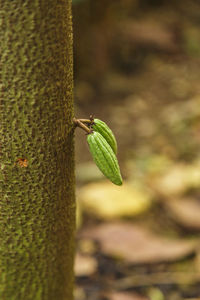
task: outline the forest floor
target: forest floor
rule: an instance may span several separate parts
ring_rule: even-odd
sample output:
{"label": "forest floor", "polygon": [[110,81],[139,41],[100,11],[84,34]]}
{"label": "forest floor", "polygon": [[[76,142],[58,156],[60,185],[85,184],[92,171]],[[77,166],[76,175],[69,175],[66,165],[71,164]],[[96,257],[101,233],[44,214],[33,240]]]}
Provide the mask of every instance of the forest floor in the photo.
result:
{"label": "forest floor", "polygon": [[[86,45],[92,47],[89,57],[79,58],[75,70],[75,89],[76,117],[87,118],[92,114],[108,123],[115,133],[118,143],[118,157],[124,180],[123,187],[117,187],[105,180],[94,164],[88,150],[85,133],[76,129],[77,206],[77,249],[75,269],[76,279],[75,300],[82,300],[189,300],[200,299],[200,125],[200,3],[196,1],[174,1],[173,5],[166,4],[156,7],[134,8],[132,13],[127,9],[124,18],[110,23],[108,18],[92,28],[88,26],[87,36],[80,40],[82,52],[88,51]],[[78,43],[75,35],[75,48]],[[105,31],[108,22],[110,27]]]}

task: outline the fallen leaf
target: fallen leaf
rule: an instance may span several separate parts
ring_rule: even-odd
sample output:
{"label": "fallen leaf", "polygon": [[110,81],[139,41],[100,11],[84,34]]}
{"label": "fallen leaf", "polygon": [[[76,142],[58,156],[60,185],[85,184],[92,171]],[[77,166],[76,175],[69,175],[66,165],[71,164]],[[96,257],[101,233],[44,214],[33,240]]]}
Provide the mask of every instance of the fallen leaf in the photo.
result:
{"label": "fallen leaf", "polygon": [[86,238],[90,238],[99,242],[101,247],[104,254],[121,259],[131,263],[138,264],[149,263],[170,262],[178,260],[194,252],[196,247],[196,243],[192,241],[178,240],[171,240],[155,235],[148,230],[139,226],[126,222],[114,222],[112,223],[107,223],[91,228],[86,229],[81,232],[81,237]]}
{"label": "fallen leaf", "polygon": [[154,300],[164,300],[165,298],[161,290],[155,287],[152,287],[148,289],[147,293],[149,297],[149,299]]}
{"label": "fallen leaf", "polygon": [[89,276],[94,273],[97,269],[97,262],[93,257],[80,254],[81,253],[76,253],[75,260],[75,264],[74,269],[76,277],[77,276]]}
{"label": "fallen leaf", "polygon": [[135,21],[129,20],[123,23],[123,28],[121,29],[121,33],[124,39],[129,41],[129,44],[133,44],[135,46],[133,47],[138,46],[152,47],[160,50],[172,52],[176,52],[178,49],[176,42],[175,44],[174,34],[172,30],[171,30],[167,27],[157,22],[153,22],[149,20],[144,22],[145,21]]}
{"label": "fallen leaf", "polygon": [[190,165],[184,164],[177,164],[172,167],[166,172],[161,176],[153,178],[152,180],[150,177],[150,186],[159,193],[164,196],[167,197],[177,196],[182,194],[191,188],[198,188],[200,185],[200,162],[198,161]]}
{"label": "fallen leaf", "polygon": [[140,214],[147,210],[151,206],[152,200],[152,196],[148,191],[137,186],[133,186],[125,182],[122,186],[118,187],[109,182],[101,182],[99,183],[92,183],[85,186],[79,190],[78,194],[78,198],[81,203],[83,210],[84,210],[105,219],[117,218],[125,216],[132,216]]}
{"label": "fallen leaf", "polygon": [[105,295],[108,300],[147,300],[149,299],[145,297],[135,293],[127,292],[110,292]]}
{"label": "fallen leaf", "polygon": [[182,198],[180,199],[173,199],[172,201],[166,202],[166,206],[174,218],[176,222],[185,227],[191,229],[196,229],[196,230],[200,229],[200,203],[197,199],[189,198]]}

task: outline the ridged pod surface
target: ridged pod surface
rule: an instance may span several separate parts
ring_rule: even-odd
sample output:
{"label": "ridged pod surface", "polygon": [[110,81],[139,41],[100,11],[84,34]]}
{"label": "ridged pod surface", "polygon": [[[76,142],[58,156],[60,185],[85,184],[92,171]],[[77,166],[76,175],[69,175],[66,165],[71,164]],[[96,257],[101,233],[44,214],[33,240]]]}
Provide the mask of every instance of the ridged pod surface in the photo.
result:
{"label": "ridged pod surface", "polygon": [[117,185],[122,185],[122,178],[120,172],[120,170],[116,156],[114,152],[111,147],[103,136],[98,132],[95,132],[95,131],[87,135],[87,140],[91,154],[96,164],[103,174],[113,183]]}
{"label": "ridged pod surface", "polygon": [[117,143],[114,135],[112,131],[107,125],[106,123],[101,120],[97,119],[94,119],[94,124],[92,126],[93,130],[100,133],[106,140],[109,145],[110,145],[113,150],[116,155],[117,153]]}

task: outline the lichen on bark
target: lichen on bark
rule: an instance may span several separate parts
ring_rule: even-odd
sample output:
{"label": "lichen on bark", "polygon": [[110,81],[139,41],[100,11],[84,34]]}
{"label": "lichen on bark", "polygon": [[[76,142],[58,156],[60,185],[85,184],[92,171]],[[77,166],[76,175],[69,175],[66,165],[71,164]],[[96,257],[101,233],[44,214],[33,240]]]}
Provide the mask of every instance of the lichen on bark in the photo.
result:
{"label": "lichen on bark", "polygon": [[74,159],[73,126],[72,71],[72,35],[71,12],[71,0],[0,0],[0,149],[0,300],[71,300],[73,284],[73,260],[75,216],[74,191]]}

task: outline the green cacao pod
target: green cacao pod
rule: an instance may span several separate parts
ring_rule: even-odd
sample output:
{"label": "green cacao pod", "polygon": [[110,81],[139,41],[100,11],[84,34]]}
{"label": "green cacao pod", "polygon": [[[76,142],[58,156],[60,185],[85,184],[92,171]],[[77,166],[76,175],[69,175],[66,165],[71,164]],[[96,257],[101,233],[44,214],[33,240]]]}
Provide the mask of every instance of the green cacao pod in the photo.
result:
{"label": "green cacao pod", "polygon": [[114,135],[112,131],[107,125],[106,123],[98,119],[94,119],[94,124],[92,125],[92,129],[97,132],[98,132],[105,138],[107,142],[111,147],[116,155],[117,153],[117,143]]}
{"label": "green cacao pod", "polygon": [[105,176],[112,182],[117,185],[122,185],[122,178],[120,172],[120,170],[116,156],[114,152],[111,147],[106,140],[99,132],[93,131],[92,133],[88,134],[87,139],[90,151],[95,162],[98,167]]}

